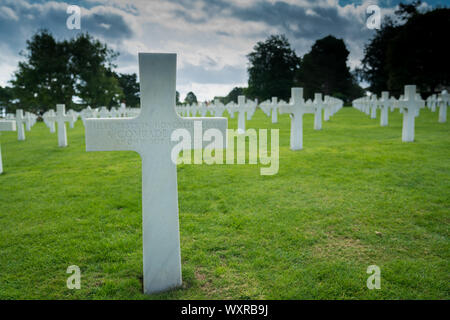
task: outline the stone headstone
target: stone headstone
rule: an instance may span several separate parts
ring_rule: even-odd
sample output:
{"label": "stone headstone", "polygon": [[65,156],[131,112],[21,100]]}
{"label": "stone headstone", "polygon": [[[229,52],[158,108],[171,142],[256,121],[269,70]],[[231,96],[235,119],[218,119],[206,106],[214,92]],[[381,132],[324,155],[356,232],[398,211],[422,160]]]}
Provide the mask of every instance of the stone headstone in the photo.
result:
{"label": "stone headstone", "polygon": [[289,104],[284,104],[279,106],[280,113],[284,114],[288,113],[291,117],[290,145],[291,150],[301,150],[303,147],[303,115],[306,113],[314,113],[314,108],[307,106],[303,98],[303,88],[291,88],[291,99]]}
{"label": "stone headstone", "polygon": [[256,103],[250,100],[246,100],[246,97],[243,95],[239,95],[238,98],[237,110],[238,114],[238,128],[237,132],[240,134],[244,134],[246,130],[246,119],[251,120],[256,108]]}
{"label": "stone headstone", "polygon": [[53,121],[57,123],[58,137],[58,143],[59,147],[67,147],[68,143],[67,142],[67,133],[66,126],[65,122],[69,122],[73,121],[73,116],[67,115],[66,116],[65,109],[65,105],[63,104],[58,104],[57,107],[57,111],[54,117],[48,117],[49,121]]}
{"label": "stone headstone", "polygon": [[[16,129],[16,122],[13,120],[0,120],[0,132],[3,131],[15,131]],[[4,173],[3,172],[3,166],[2,162],[1,147],[0,150],[0,174]]]}
{"label": "stone headstone", "polygon": [[272,123],[277,123],[278,121],[278,98],[273,96],[271,100],[267,100],[261,103],[260,106],[261,110],[268,116],[271,116]]}
{"label": "stone headstone", "polygon": [[314,129],[317,130],[321,130],[322,128],[322,111],[324,102],[322,99],[322,94],[320,93],[315,93],[314,102],[313,100],[314,110]]}
{"label": "stone headstone", "polygon": [[56,115],[55,111],[53,109],[49,109],[43,116],[43,118],[44,122],[49,129],[50,129],[50,133],[55,133],[56,131],[56,127],[55,123]]}
{"label": "stone headstone", "polygon": [[[142,194],[143,228],[144,293],[148,294],[166,290],[182,285],[181,268],[176,165],[171,159],[172,149],[176,143],[171,140],[171,135],[174,130],[183,128],[189,131],[194,139],[194,149],[202,149],[202,144],[198,145],[195,134],[201,134],[209,128],[215,128],[221,131],[226,142],[227,118],[182,118],[177,115],[175,110],[176,54],[161,54],[139,53],[139,61],[141,110],[139,115],[135,118],[97,119],[86,119],[86,151],[114,151],[125,150],[138,152],[142,159]],[[193,123],[201,123],[200,128]]]}
{"label": "stone headstone", "polygon": [[215,118],[216,117],[222,117],[225,110],[226,109],[224,105],[219,99],[215,99],[214,102],[213,106],[212,106]]}
{"label": "stone headstone", "polygon": [[25,128],[24,130],[25,118],[23,112],[23,110],[19,109],[17,109],[16,112],[16,124],[18,135],[18,140],[20,141],[24,141],[25,139]]}
{"label": "stone headstone", "polygon": [[377,113],[377,97],[376,95],[372,95],[370,101],[370,118],[372,119],[376,119]]}
{"label": "stone headstone", "polygon": [[450,105],[450,94],[446,91],[448,90],[443,90],[440,96],[441,99],[439,107],[439,122],[441,123],[445,123],[447,120],[447,107],[449,103]]}
{"label": "stone headstone", "polygon": [[398,103],[399,107],[403,110],[403,117],[402,140],[404,142],[414,142],[415,126],[415,118],[418,114],[420,108],[424,107],[424,102],[422,99],[418,99],[418,97],[416,94],[416,85],[406,85],[404,90],[404,98],[399,100]]}
{"label": "stone headstone", "polygon": [[383,91],[381,97],[379,101],[379,105],[381,109],[380,124],[380,126],[387,126],[388,124],[388,115],[389,107],[391,103],[391,101],[389,98],[389,92],[385,91]]}
{"label": "stone headstone", "polygon": [[102,118],[108,118],[110,117],[110,113],[106,107],[101,107],[99,113],[99,117]]}
{"label": "stone headstone", "polygon": [[32,123],[33,119],[32,121],[31,113],[29,112],[25,112],[25,125],[26,131],[31,131]]}
{"label": "stone headstone", "polygon": [[67,112],[67,116],[68,116],[70,120],[69,119],[69,124],[70,128],[74,128],[74,126],[76,122],[78,119],[78,113],[71,109]]}

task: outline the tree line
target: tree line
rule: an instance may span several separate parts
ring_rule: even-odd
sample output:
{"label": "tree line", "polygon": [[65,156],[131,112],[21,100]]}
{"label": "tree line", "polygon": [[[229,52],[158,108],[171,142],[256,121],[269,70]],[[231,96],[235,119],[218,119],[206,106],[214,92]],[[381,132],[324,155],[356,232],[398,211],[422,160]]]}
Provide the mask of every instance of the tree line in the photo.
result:
{"label": "tree line", "polygon": [[[223,103],[236,102],[239,94],[262,101],[274,96],[287,101],[290,96],[290,87],[303,86],[305,99],[313,98],[315,92],[340,98],[347,103],[365,94],[366,90],[379,95],[385,89],[397,96],[402,94],[404,84],[416,84],[424,96],[449,87],[450,77],[450,60],[445,47],[450,19],[450,9],[438,8],[420,12],[420,0],[409,4],[400,4],[394,15],[385,17],[382,26],[366,44],[360,67],[351,71],[347,63],[349,52],[343,40],[330,35],[316,41],[303,57],[298,57],[285,35],[271,35],[264,41],[257,42],[248,56],[248,87],[234,87],[225,97],[218,97]],[[58,41],[46,30],[40,30],[27,43],[26,50],[21,53],[25,61],[20,61],[9,86],[0,89],[0,106],[6,106],[9,113],[19,108],[36,112],[49,110],[59,103],[65,103],[68,108],[79,110],[87,106],[117,106],[122,102],[131,107],[139,107],[139,86],[136,74],[119,74],[114,71],[118,53],[85,32],[69,40]],[[197,103],[197,97],[190,91],[182,103],[187,104]],[[177,105],[181,103],[178,91],[176,98]],[[364,90],[359,83],[369,84]]]}
{"label": "tree line", "polygon": [[[249,79],[247,88],[235,87],[224,97],[218,97],[225,103],[237,100],[237,96],[241,94],[263,101],[274,96],[286,100],[290,98],[290,88],[294,86],[304,87],[304,98],[313,98],[315,91],[337,97],[348,103],[369,91],[378,95],[387,90],[398,98],[406,84],[415,84],[424,96],[450,88],[450,62],[445,44],[448,38],[448,28],[450,24],[450,8],[438,8],[420,11],[420,0],[409,4],[400,4],[394,15],[385,17],[382,26],[365,45],[361,67],[351,71],[347,64],[349,52],[343,40],[330,35],[316,41],[309,52],[299,58],[284,35],[273,35],[255,45],[252,52],[247,56],[249,62],[248,71]],[[360,82],[369,84],[365,89],[361,88]]]}
{"label": "tree line", "polygon": [[6,106],[9,112],[13,112],[19,108],[35,112],[42,112],[54,108],[57,103],[64,103],[69,108],[80,110],[88,105],[95,107],[102,106],[117,106],[124,101],[128,106],[135,107],[139,106],[139,87],[136,74],[119,74],[114,71],[116,67],[114,62],[118,55],[105,44],[95,39],[87,33],[80,34],[76,37],[69,40],[57,41],[48,30],[40,30],[27,41],[26,50],[20,53],[24,60],[20,61],[11,81],[11,86],[0,87],[0,105]]}
{"label": "tree line", "polygon": [[263,101],[275,97],[288,101],[291,94],[291,88],[296,86],[303,87],[305,99],[313,98],[314,94],[318,92],[350,101],[364,94],[364,90],[359,86],[356,76],[351,73],[347,63],[349,53],[343,40],[330,35],[316,41],[309,52],[300,58],[292,48],[285,35],[271,35],[264,41],[258,42],[248,56],[248,88],[234,87],[226,97],[219,97],[224,104],[233,101],[237,102],[237,96],[243,94],[252,99]]}
{"label": "tree line", "polygon": [[415,84],[424,96],[432,94],[449,87],[450,83],[450,61],[446,44],[448,40],[448,31],[450,24],[450,8],[436,8],[432,10],[419,11],[421,1],[416,1],[410,4],[400,4],[394,15],[386,18],[381,27],[365,47],[364,57],[362,61],[362,66],[358,71],[360,78],[368,82],[370,91],[379,94],[386,89],[397,96],[403,93],[403,86],[407,84]]}

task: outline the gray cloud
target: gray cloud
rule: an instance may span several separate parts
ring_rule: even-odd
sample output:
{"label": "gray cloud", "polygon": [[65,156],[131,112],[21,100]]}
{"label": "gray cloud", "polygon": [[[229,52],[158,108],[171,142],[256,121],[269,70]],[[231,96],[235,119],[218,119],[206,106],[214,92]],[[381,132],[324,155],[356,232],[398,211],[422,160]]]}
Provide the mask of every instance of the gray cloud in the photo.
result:
{"label": "gray cloud", "polygon": [[[0,69],[5,70],[0,76],[0,85],[4,85],[10,78],[10,73],[17,64],[19,51],[25,48],[26,41],[39,29],[45,28],[49,30],[59,39],[73,37],[79,32],[88,32],[106,43],[112,48],[120,53],[117,63],[119,72],[137,72],[137,52],[153,51],[175,52],[179,54],[178,85],[188,89],[190,84],[201,85],[204,96],[199,98],[210,98],[216,94],[213,90],[224,90],[235,85],[245,83],[247,79],[245,55],[249,53],[257,41],[262,41],[269,35],[275,33],[285,33],[300,57],[309,51],[314,41],[330,34],[343,39],[351,53],[350,58],[352,66],[356,65],[362,56],[364,44],[374,31],[365,28],[365,10],[368,0],[345,6],[333,0],[284,0],[280,1],[262,0],[150,0],[137,0],[127,3],[122,0],[86,0],[79,2],[82,9],[81,31],[67,29],[66,24],[68,3],[25,0],[0,0]],[[389,9],[383,9],[385,13],[393,8],[392,4]]]}
{"label": "gray cloud", "polygon": [[242,68],[227,65],[222,68],[218,69],[209,69],[203,66],[198,66],[186,63],[182,68],[178,70],[178,76],[177,83],[181,85],[186,84],[190,82],[194,82],[202,84],[212,83],[217,84],[226,84],[235,82],[240,83],[246,82],[247,77],[246,70]]}

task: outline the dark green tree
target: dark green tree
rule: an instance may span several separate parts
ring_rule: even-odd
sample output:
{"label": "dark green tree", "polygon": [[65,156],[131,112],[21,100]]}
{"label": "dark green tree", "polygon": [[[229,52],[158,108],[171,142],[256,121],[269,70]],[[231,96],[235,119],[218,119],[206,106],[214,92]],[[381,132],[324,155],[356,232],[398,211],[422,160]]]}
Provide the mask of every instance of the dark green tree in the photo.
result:
{"label": "dark green tree", "polygon": [[300,60],[293,49],[292,50],[288,39],[283,35],[273,35],[263,42],[259,42],[254,46],[253,51],[247,56],[249,60],[248,72],[249,76],[247,93],[250,98],[258,98],[260,102],[274,96],[284,99],[289,98],[291,88],[294,84],[294,78],[300,64]]}
{"label": "dark green tree", "polygon": [[104,106],[119,105],[124,96],[118,80],[113,70],[116,66],[113,62],[119,54],[108,48],[106,44],[102,43],[86,33],[79,35],[69,43],[71,55],[70,64],[71,71],[75,79],[75,85],[76,95],[83,100],[85,104],[95,107]]}
{"label": "dark green tree", "polygon": [[0,86],[0,107],[6,107],[6,112],[9,113],[14,113],[16,109],[16,106],[14,96],[13,88],[7,86],[3,87]]}
{"label": "dark green tree", "polygon": [[401,4],[393,17],[388,17],[376,34],[365,46],[362,71],[363,79],[370,83],[369,90],[378,94],[384,90],[388,90],[393,94],[397,96],[403,92],[403,86],[407,84],[416,84],[423,94],[428,95],[450,85],[450,62],[442,45],[444,39],[448,37],[447,32],[450,21],[450,8],[439,8],[425,12],[417,10],[421,1],[416,1],[410,4]]}
{"label": "dark green tree", "polygon": [[387,89],[392,92],[399,94],[403,92],[404,85],[409,84],[415,84],[424,95],[428,95],[440,90],[450,85],[450,61],[448,51],[444,49],[443,44],[448,37],[448,29],[450,25],[450,9],[439,9],[419,14],[412,13],[406,23],[399,28],[395,36],[391,40],[387,49],[387,64],[388,74]]}
{"label": "dark green tree", "polygon": [[67,109],[72,108],[77,109],[76,105],[72,103],[74,97],[79,97],[85,104],[89,104],[94,107],[111,105],[119,103],[123,94],[113,70],[115,66],[112,61],[118,56],[104,44],[87,34],[82,34],[71,40],[56,41],[52,34],[45,30],[40,30],[28,40],[26,50],[22,55],[26,60],[20,62],[11,82],[16,107],[35,112],[45,111],[60,103],[64,103]]}
{"label": "dark green tree", "polygon": [[303,57],[301,66],[297,75],[299,86],[304,88],[304,94],[305,98],[313,98],[314,93],[321,93],[325,95],[333,95],[342,98],[347,101],[357,98],[351,95],[354,89],[356,83],[347,65],[347,60],[349,53],[343,40],[330,35],[316,41],[312,47],[311,51]]}
{"label": "dark green tree", "polygon": [[140,107],[140,89],[139,84],[137,81],[137,76],[134,72],[133,74],[119,74],[117,77],[119,84],[123,92],[124,97],[123,99],[127,106],[134,108]]}
{"label": "dark green tree", "polygon": [[69,65],[70,51],[67,41],[57,42],[47,30],[41,30],[34,35],[27,43],[26,51],[20,54],[26,59],[18,64],[18,68],[11,83],[13,87],[14,96],[18,99],[17,107],[36,112],[50,108],[54,108],[57,103],[64,103],[70,106],[74,92],[74,81]]}
{"label": "dark green tree", "polygon": [[197,98],[195,94],[191,91],[192,92],[188,92],[185,98],[184,103],[187,104],[197,103]]}
{"label": "dark green tree", "polygon": [[375,94],[380,95],[382,91],[387,90],[387,84],[389,76],[389,72],[387,64],[387,52],[390,41],[395,36],[398,31],[398,27],[394,24],[393,20],[387,17],[379,30],[377,30],[375,35],[365,47],[364,52],[364,57],[362,60],[362,66],[361,71],[362,79],[367,81],[370,84],[368,89]]}
{"label": "dark green tree", "polygon": [[225,97],[219,98],[223,104],[228,104],[229,102],[233,102],[237,103],[238,97],[240,95],[246,95],[247,93],[247,88],[238,87],[234,87]]}

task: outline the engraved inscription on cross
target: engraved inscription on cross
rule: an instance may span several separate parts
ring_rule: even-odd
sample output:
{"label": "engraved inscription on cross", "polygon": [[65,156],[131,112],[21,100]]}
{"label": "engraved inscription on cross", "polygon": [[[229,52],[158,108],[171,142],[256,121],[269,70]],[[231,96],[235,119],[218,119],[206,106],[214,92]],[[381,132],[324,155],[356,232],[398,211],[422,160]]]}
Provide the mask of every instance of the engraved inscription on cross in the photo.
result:
{"label": "engraved inscription on cross", "polygon": [[139,58],[141,113],[135,118],[86,119],[86,151],[113,151],[126,150],[138,152],[142,159],[143,258],[144,286],[144,293],[148,294],[167,290],[178,286],[182,284],[178,211],[177,177],[176,164],[172,162],[171,157],[172,148],[176,145],[176,141],[171,141],[171,135],[174,130],[183,128],[189,131],[193,139],[197,139],[194,135],[194,122],[201,122],[203,131],[213,128],[220,130],[224,138],[225,147],[227,122],[227,118],[182,118],[177,115],[175,108],[176,60],[176,54],[162,54],[140,53]]}

